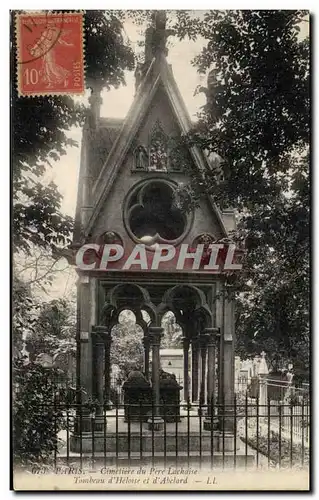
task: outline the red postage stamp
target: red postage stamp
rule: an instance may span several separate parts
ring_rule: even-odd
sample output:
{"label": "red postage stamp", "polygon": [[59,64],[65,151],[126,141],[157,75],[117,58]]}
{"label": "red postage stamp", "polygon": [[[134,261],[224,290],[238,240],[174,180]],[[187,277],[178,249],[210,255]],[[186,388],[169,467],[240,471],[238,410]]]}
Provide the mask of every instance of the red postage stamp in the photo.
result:
{"label": "red postage stamp", "polygon": [[85,77],[83,47],[83,14],[63,12],[59,13],[53,13],[49,11],[44,11],[40,13],[24,13],[17,16],[16,34],[17,38],[17,53],[18,91],[21,96],[55,95],[68,94],[83,94],[85,86]]}

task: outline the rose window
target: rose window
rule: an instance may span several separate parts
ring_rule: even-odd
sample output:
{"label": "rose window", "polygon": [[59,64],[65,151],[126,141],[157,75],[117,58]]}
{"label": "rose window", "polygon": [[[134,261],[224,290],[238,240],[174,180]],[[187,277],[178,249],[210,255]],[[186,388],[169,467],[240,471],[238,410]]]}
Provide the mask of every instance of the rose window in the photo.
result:
{"label": "rose window", "polygon": [[166,243],[177,244],[184,238],[190,227],[192,216],[183,213],[180,209],[175,206],[174,199],[174,192],[177,186],[169,181],[157,180],[145,181],[138,185],[131,193],[124,208],[124,216],[126,227],[130,235],[136,242],[143,243],[150,247],[160,243]]}

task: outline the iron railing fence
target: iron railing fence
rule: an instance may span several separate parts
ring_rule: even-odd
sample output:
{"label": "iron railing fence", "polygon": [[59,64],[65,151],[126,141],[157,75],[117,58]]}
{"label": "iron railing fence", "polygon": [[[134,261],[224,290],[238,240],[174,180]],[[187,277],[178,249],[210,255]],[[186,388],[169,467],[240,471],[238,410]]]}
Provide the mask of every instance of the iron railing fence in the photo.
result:
{"label": "iron railing fence", "polygon": [[[60,390],[71,393],[75,394],[76,390],[76,376],[67,378],[69,379],[60,378],[50,376],[50,381],[52,388],[52,399],[53,401],[55,392]],[[110,399],[116,404],[124,404],[124,393],[122,387],[126,379],[123,377],[110,377]],[[179,385],[183,386],[183,377],[177,375],[176,380]]]}
{"label": "iron railing fence", "polygon": [[304,384],[297,386],[287,381],[272,379],[271,377],[266,379],[267,387],[268,393],[269,391],[269,396],[272,400],[277,401],[287,400],[287,398],[292,398],[296,399],[300,398],[302,399],[309,396],[309,384]]}
{"label": "iron railing fence", "polygon": [[[227,467],[259,468],[309,466],[310,429],[310,409],[308,400],[301,401],[297,404],[275,404],[270,401],[263,405],[257,399],[253,400],[247,395],[243,398],[235,398],[232,404],[218,404],[212,400],[210,407],[190,403],[184,406],[176,402],[158,405],[141,403],[135,404],[116,404],[110,409],[95,402],[77,403],[73,400],[62,402],[57,398],[53,402],[44,402],[35,408],[37,425],[32,431],[36,436],[34,442],[29,442],[29,448],[22,450],[16,447],[13,454],[17,462],[22,453],[24,460],[34,461],[36,454],[41,455],[41,447],[47,438],[47,423],[41,426],[41,416],[45,414],[47,419],[49,414],[53,421],[52,450],[45,462],[56,468],[62,465],[83,467],[86,463],[93,467],[102,467],[126,465],[141,463],[200,467],[209,464],[212,468]],[[31,432],[26,421],[25,432]]]}
{"label": "iron railing fence", "polygon": [[287,401],[288,398],[299,399],[297,398],[304,399],[309,397],[309,383],[301,383],[300,385],[296,385],[284,380],[280,380],[267,377],[264,381],[257,377],[254,377],[250,380],[244,377],[240,377],[235,380],[235,390],[236,394],[243,394],[248,393],[250,397],[254,398],[258,397],[260,384],[266,383],[267,393],[271,401]]}
{"label": "iron railing fence", "polygon": [[[275,403],[276,402],[284,401],[287,403],[289,399],[298,400],[298,399],[302,400],[310,398],[308,383],[302,383],[298,386],[283,380],[273,379],[271,377],[267,377],[265,381],[267,388],[267,393],[270,400]],[[250,398],[256,399],[259,395],[259,388],[261,383],[263,383],[257,376],[248,381],[246,377],[240,377],[235,380],[234,389],[238,397],[241,398],[247,393]],[[119,404],[124,404],[124,395],[122,387],[126,377],[117,377],[113,376],[110,380],[111,400]],[[53,388],[62,389],[70,391],[75,391],[76,385],[76,378],[75,375],[67,378],[52,378],[50,375],[52,386]],[[183,377],[179,375],[175,378],[179,385],[184,386],[184,382]],[[191,381],[189,381],[190,388],[191,390]]]}

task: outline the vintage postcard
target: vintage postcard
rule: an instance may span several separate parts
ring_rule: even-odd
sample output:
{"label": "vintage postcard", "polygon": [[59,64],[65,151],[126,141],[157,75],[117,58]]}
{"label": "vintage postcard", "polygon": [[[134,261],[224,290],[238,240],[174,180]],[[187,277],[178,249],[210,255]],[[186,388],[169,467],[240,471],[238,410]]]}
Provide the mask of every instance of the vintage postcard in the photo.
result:
{"label": "vintage postcard", "polygon": [[98,10],[26,11],[11,11],[12,244],[13,252],[12,287],[12,489],[17,491],[86,490],[241,491],[310,490],[311,421],[309,304],[310,190],[309,186],[310,110],[309,12],[300,10]]}

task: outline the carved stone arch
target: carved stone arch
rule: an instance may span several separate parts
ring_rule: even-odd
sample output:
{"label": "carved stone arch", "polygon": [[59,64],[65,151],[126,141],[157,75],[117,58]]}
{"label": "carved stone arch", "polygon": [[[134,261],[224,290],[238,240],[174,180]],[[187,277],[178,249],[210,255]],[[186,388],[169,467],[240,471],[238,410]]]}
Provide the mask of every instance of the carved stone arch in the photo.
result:
{"label": "carved stone arch", "polygon": [[156,321],[156,309],[154,305],[151,301],[148,291],[142,287],[136,284],[132,283],[122,283],[124,284],[119,284],[112,288],[107,294],[106,303],[111,305],[118,311],[125,309],[129,309],[133,311],[135,315],[137,310],[143,309],[148,312],[150,316],[152,321]]}
{"label": "carved stone arch", "polygon": [[119,324],[119,318],[120,314],[124,311],[129,311],[133,313],[135,317],[136,321],[136,325],[137,323],[138,325],[135,310],[128,306],[124,305],[123,306],[116,309],[116,314],[115,312],[114,317],[115,323],[113,324]]}
{"label": "carved stone arch", "polygon": [[114,326],[115,322],[116,312],[116,308],[111,304],[107,302],[106,302],[102,308],[101,317],[100,323],[110,328],[110,329]]}
{"label": "carved stone arch", "polygon": [[160,304],[157,309],[157,315],[158,325],[160,326],[164,317],[167,314],[165,313],[171,312],[173,313],[175,317],[175,321],[178,326],[182,329],[183,329],[183,324],[182,324],[180,316],[168,306],[160,307],[163,304]]}
{"label": "carved stone arch", "polygon": [[166,303],[162,302],[157,306],[157,316],[159,324],[161,324],[163,318],[167,312],[171,311],[170,307],[166,304]]}
{"label": "carved stone arch", "polygon": [[157,324],[157,314],[156,307],[151,301],[148,303],[144,303],[142,309],[144,309],[149,315],[151,320],[149,325],[146,326]]}
{"label": "carved stone arch", "polygon": [[[121,283],[115,286],[108,292],[107,296],[106,301],[112,305],[117,308],[122,307],[122,305],[126,305],[130,308],[134,309],[139,306],[146,302],[151,301],[147,290],[136,284],[129,282],[127,283]],[[124,300],[126,304],[121,304]]]}
{"label": "carved stone arch", "polygon": [[209,327],[211,327],[212,323],[212,313],[207,305],[204,305],[195,310],[194,315],[194,321],[197,322],[198,326],[202,329]]}
{"label": "carved stone arch", "polygon": [[[188,337],[189,333],[195,325],[194,324],[197,320],[196,318],[202,319],[202,321],[206,326],[210,326],[212,317],[211,312],[207,304],[204,292],[197,287],[196,286],[187,284],[188,285],[177,285],[167,290],[163,297],[162,301],[159,305],[157,309],[160,321],[167,311],[172,311],[174,314],[177,322],[183,330],[184,334]],[[185,303],[180,306],[178,304],[178,296],[182,297],[183,293],[186,293],[185,298]],[[190,292],[192,296],[190,303],[187,305],[187,292]]]}
{"label": "carved stone arch", "polygon": [[143,330],[145,335],[147,332],[148,325],[147,322],[143,319],[142,315],[141,310],[136,310],[138,311],[134,311],[134,313],[136,317],[136,324],[138,324]]}
{"label": "carved stone arch", "polygon": [[172,310],[173,312],[176,308],[174,304],[174,300],[178,295],[180,293],[188,290],[192,293],[195,300],[194,306],[194,310],[207,305],[206,298],[204,292],[194,285],[187,284],[185,285],[177,285],[167,290],[164,295],[162,301],[159,305],[157,309],[159,313],[166,308],[168,310]]}

